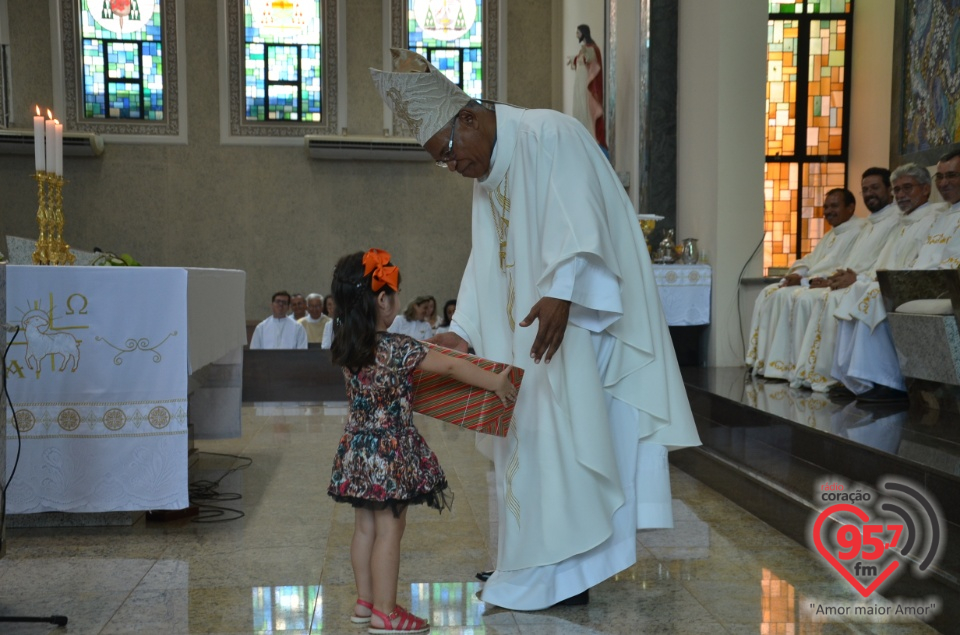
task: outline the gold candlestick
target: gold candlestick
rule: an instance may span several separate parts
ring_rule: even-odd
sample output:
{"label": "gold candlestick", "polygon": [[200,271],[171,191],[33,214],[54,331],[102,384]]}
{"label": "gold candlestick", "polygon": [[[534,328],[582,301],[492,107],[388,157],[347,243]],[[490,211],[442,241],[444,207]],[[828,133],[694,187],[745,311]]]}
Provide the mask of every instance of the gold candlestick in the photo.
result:
{"label": "gold candlestick", "polygon": [[52,264],[63,265],[68,265],[75,263],[75,257],[69,250],[69,245],[64,242],[62,236],[65,221],[62,210],[62,189],[66,182],[62,176],[53,176],[52,183],[53,203],[51,207],[51,224],[50,228],[52,256]]}
{"label": "gold candlestick", "polygon": [[48,174],[44,171],[37,171],[33,177],[37,182],[38,186],[38,201],[37,220],[39,228],[39,236],[36,242],[35,249],[32,257],[34,264],[49,264],[49,242],[47,231],[49,225],[47,200],[46,195],[46,185],[48,181]]}
{"label": "gold candlestick", "polygon": [[69,246],[63,240],[62,235],[65,222],[62,209],[62,190],[65,180],[54,173],[38,171],[34,176],[38,183],[38,208],[37,217],[40,233],[33,256],[34,263],[40,265],[68,265],[75,263],[75,257],[69,250]]}

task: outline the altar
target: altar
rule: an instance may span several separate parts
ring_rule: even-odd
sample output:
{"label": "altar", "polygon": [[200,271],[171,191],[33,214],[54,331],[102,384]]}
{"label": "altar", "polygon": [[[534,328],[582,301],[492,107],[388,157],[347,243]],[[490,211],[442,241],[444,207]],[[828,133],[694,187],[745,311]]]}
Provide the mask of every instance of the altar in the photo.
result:
{"label": "altar", "polygon": [[[205,426],[223,426],[213,412],[234,419],[239,432],[240,388],[238,379],[234,391],[207,393],[193,378],[217,364],[229,369],[240,364],[240,353],[246,341],[244,313],[245,273],[237,270],[137,267],[54,267],[7,266],[6,321],[20,327],[7,355],[7,378],[11,404],[6,411],[6,473],[12,469],[20,445],[19,465],[7,491],[7,514],[30,514],[40,512],[103,512],[182,509],[187,507],[188,419],[202,437]],[[200,396],[200,403],[187,402],[190,391]],[[14,416],[21,436],[18,444]]]}

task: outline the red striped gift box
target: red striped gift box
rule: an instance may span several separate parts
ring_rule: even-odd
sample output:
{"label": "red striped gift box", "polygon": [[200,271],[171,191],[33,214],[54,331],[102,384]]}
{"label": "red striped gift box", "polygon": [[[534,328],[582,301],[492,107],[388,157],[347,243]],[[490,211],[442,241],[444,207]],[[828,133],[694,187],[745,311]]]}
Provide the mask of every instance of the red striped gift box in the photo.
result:
{"label": "red striped gift box", "polygon": [[[413,411],[442,420],[462,428],[503,437],[507,434],[513,415],[514,403],[504,407],[495,393],[460,382],[454,379],[417,369],[414,374]],[[483,358],[426,343],[433,350],[454,357],[466,359],[482,368],[498,372],[508,365]],[[519,390],[524,370],[514,367],[510,375],[511,381]]]}

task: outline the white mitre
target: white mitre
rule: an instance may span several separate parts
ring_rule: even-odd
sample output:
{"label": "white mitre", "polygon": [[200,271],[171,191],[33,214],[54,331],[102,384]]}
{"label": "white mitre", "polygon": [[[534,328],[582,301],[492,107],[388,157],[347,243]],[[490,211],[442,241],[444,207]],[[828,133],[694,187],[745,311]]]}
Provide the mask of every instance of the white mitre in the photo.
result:
{"label": "white mitre", "polygon": [[386,72],[371,68],[371,75],[381,97],[397,116],[410,126],[418,142],[422,145],[451,121],[454,117],[471,99],[467,94],[424,58],[414,51],[392,48],[393,72]]}

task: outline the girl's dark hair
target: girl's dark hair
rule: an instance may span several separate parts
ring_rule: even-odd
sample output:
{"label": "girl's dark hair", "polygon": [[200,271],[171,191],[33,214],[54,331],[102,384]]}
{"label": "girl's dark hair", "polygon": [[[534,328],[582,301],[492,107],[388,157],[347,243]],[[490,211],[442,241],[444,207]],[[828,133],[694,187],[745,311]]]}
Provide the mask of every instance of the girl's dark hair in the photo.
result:
{"label": "girl's dark hair", "polygon": [[[371,286],[371,275],[364,276],[363,251],[341,257],[335,267],[331,287],[331,291],[337,307],[337,316],[333,324],[332,359],[335,364],[346,367],[356,374],[361,367],[372,364],[375,360],[377,328],[377,313],[376,298],[379,292],[374,293]],[[390,296],[395,293],[388,285],[381,288]]]}
{"label": "girl's dark hair", "polygon": [[451,321],[447,314],[447,309],[451,306],[455,307],[457,303],[457,299],[452,299],[447,301],[444,305],[443,309],[441,327],[448,327],[451,325]]}

